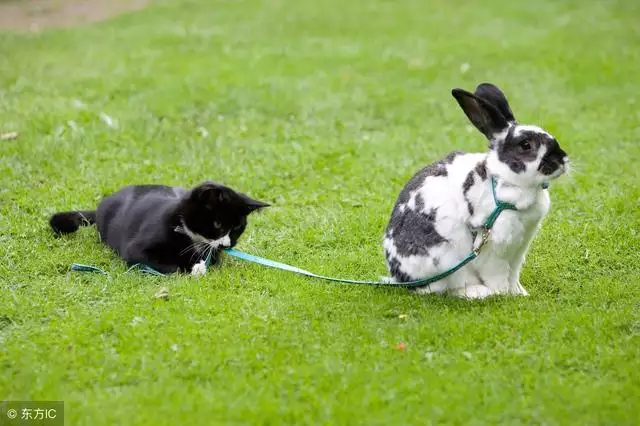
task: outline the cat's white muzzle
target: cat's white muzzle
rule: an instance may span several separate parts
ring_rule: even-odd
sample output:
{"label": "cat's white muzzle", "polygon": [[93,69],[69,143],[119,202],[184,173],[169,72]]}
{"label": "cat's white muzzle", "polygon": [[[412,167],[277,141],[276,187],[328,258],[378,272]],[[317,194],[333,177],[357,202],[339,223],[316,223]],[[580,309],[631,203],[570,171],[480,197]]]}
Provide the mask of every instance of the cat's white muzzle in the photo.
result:
{"label": "cat's white muzzle", "polygon": [[216,249],[221,248],[227,248],[231,246],[230,238],[228,234],[226,234],[226,235],[220,238],[215,240],[211,240],[209,243],[210,246]]}

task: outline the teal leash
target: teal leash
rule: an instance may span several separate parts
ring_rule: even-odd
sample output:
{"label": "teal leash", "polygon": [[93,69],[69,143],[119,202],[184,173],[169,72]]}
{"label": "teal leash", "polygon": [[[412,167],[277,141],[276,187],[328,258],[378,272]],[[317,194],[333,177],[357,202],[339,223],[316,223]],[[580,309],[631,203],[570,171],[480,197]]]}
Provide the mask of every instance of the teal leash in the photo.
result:
{"label": "teal leash", "polygon": [[158,271],[147,265],[142,264],[138,263],[131,266],[125,273],[126,274],[137,270],[137,271],[151,275],[158,276],[166,276],[166,275]]}
{"label": "teal leash", "polygon": [[515,206],[510,203],[506,203],[498,200],[496,193],[496,188],[497,184],[494,176],[491,177],[492,189],[492,193],[494,201],[496,207],[489,216],[482,227],[484,230],[492,228],[500,214],[505,210],[517,210]]}
{"label": "teal leash", "polygon": [[366,281],[337,278],[316,274],[297,267],[278,262],[230,248],[224,251],[229,255],[248,262],[255,263],[265,266],[295,273],[318,279],[335,282],[351,284],[385,286],[406,287],[419,287],[427,285],[440,280],[452,274],[477,257],[478,252],[473,251],[462,261],[455,266],[442,273],[436,275],[430,278],[407,282]]}
{"label": "teal leash", "polygon": [[107,272],[100,268],[94,266],[81,264],[73,263],[71,267],[71,270],[77,272],[89,272],[98,273],[102,274],[106,276],[110,276]]}
{"label": "teal leash", "polygon": [[227,254],[242,260],[277,269],[283,270],[318,279],[349,284],[404,287],[409,288],[420,287],[428,285],[443,279],[451,275],[476,258],[479,254],[481,250],[488,241],[491,230],[500,214],[505,210],[517,210],[513,204],[508,203],[498,200],[496,193],[496,189],[497,183],[493,175],[491,179],[493,200],[496,206],[481,228],[482,232],[480,241],[464,259],[454,266],[434,276],[423,279],[405,282],[367,281],[355,280],[338,278],[320,275],[300,268],[243,252],[232,248],[224,249]]}
{"label": "teal leash", "polygon": [[[443,279],[451,275],[476,258],[489,239],[491,230],[500,214],[505,210],[517,210],[513,204],[503,202],[497,199],[496,190],[497,182],[493,175],[491,179],[493,200],[496,206],[481,228],[482,232],[479,242],[474,244],[472,251],[459,263],[445,271],[428,278],[406,282],[397,282],[354,280],[319,275],[297,267],[265,258],[240,251],[233,248],[223,250],[229,255],[245,261],[318,279],[349,284],[404,287],[409,288],[425,286]],[[127,269],[126,274],[136,270],[141,272],[157,276],[167,276],[144,264],[136,264]],[[97,267],[73,263],[72,271],[85,272],[97,272],[109,276],[107,272]],[[211,261],[211,251],[204,260],[209,268]],[[548,182],[541,185],[544,189],[548,188]]]}
{"label": "teal leash", "polygon": [[[167,276],[164,274],[147,265],[141,263],[137,263],[128,268],[125,274],[138,271],[147,274],[157,276]],[[100,268],[94,266],[81,264],[73,263],[70,270],[77,272],[88,272],[99,273],[109,277],[109,273]],[[208,269],[211,263],[212,252],[210,251],[205,258],[205,263]]]}

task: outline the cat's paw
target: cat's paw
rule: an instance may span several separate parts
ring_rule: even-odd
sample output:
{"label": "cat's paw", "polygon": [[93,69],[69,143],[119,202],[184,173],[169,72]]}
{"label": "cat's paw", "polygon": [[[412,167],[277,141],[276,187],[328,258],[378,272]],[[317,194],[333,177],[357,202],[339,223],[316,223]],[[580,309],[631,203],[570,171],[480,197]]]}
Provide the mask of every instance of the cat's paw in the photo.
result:
{"label": "cat's paw", "polygon": [[191,272],[192,277],[193,276],[201,276],[206,274],[207,268],[206,264],[204,260],[201,261],[193,265]]}

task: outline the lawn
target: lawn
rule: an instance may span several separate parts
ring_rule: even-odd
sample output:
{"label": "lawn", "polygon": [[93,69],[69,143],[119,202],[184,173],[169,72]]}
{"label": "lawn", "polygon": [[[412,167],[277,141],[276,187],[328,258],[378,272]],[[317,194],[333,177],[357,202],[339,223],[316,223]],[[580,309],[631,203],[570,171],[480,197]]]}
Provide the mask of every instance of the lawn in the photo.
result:
{"label": "lawn", "polygon": [[[18,140],[0,140],[0,400],[65,400],[67,425],[340,424],[457,424],[636,425],[640,408],[640,3],[634,0],[602,1],[566,0],[465,2],[404,0],[174,1],[159,1],[144,10],[88,26],[27,33],[0,31],[0,133],[19,132]],[[483,151],[486,143],[469,125],[449,91],[456,86],[471,89],[486,80],[505,89],[517,117],[550,129],[574,162],[575,172],[551,186],[552,209],[529,254],[521,279],[531,297],[465,301],[449,297],[414,296],[402,289],[351,286],[322,282],[228,258],[206,277],[125,275],[126,266],[97,240],[95,227],[55,240],[46,223],[51,212],[73,208],[92,208],[102,196],[131,183],[160,183],[190,186],[212,178],[274,205],[253,217],[237,248],[329,275],[372,280],[386,273],[381,245],[383,231],[399,190],[416,170],[454,150]],[[69,272],[72,262],[98,265],[113,277]],[[168,287],[169,300],[153,298],[160,287]]]}

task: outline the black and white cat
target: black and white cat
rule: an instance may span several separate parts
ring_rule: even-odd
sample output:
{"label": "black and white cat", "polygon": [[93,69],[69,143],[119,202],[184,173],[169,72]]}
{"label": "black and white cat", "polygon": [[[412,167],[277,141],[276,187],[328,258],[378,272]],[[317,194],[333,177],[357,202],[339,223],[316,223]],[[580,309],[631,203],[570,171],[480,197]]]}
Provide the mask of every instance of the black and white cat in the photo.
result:
{"label": "black and white cat", "polygon": [[95,211],[78,211],[55,213],[49,221],[52,228],[57,234],[74,232],[81,226],[96,224],[102,241],[117,252],[130,265],[139,263],[149,266],[162,273],[170,273],[180,271],[190,271],[193,276],[206,273],[205,258],[210,251],[212,264],[216,261],[221,249],[234,246],[247,225],[247,217],[251,212],[270,205],[253,199],[226,186],[213,182],[206,182],[190,190],[184,188],[159,185],[127,186],[102,200]]}

